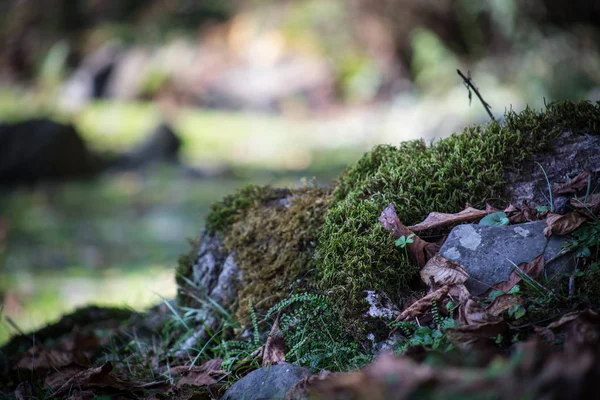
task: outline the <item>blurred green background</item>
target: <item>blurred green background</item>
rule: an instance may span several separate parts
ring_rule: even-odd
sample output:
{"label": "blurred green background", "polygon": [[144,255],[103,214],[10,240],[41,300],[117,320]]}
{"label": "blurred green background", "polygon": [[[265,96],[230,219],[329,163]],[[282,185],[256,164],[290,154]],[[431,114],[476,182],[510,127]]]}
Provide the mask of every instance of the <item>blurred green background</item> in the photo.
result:
{"label": "blurred green background", "polygon": [[210,204],[248,183],[294,186],[313,176],[324,185],[373,145],[411,139],[444,137],[468,124],[486,122],[487,114],[475,100],[471,106],[456,69],[469,71],[498,118],[506,108],[542,107],[546,100],[600,100],[600,4],[592,0],[534,0],[523,2],[512,0],[449,0],[430,2],[415,0],[222,0],[47,0],[43,2],[7,0],[0,3],[0,122],[11,123],[42,117],[73,124],[91,151],[108,158],[127,152],[146,139],[157,125],[166,122],[182,140],[178,164],[153,164],[128,170],[108,169],[94,178],[4,185],[0,181],[0,297],[2,304],[0,344],[19,329],[28,332],[79,306],[91,303],[125,305],[139,310],[175,294],[173,271],[178,255],[188,250],[187,239],[197,237]]}

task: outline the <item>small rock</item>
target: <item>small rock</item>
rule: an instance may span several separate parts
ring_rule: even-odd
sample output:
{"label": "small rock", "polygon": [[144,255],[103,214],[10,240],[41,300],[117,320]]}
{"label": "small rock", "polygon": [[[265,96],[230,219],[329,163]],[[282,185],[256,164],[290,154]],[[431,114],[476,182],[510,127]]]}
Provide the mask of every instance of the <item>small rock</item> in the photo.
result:
{"label": "small rock", "polygon": [[223,398],[225,400],[280,400],[285,398],[287,394],[298,382],[311,376],[312,375],[308,369],[293,364],[285,363],[281,363],[276,365],[268,366],[259,369],[252,372],[237,382],[228,390]]}
{"label": "small rock", "polygon": [[[457,226],[452,230],[440,251],[440,255],[448,259],[458,262],[466,268],[471,278],[466,282],[466,286],[473,295],[481,294],[494,284],[507,280],[514,269],[514,264],[529,263],[543,251],[547,240],[543,233],[546,225],[545,221],[537,221],[517,225],[503,226],[490,226],[466,224]],[[560,271],[567,272],[572,269],[571,257],[566,256],[555,259],[545,267],[545,272],[548,277]],[[561,244],[565,242],[566,238],[553,235],[549,240],[543,256],[547,262],[557,256],[562,250]]]}

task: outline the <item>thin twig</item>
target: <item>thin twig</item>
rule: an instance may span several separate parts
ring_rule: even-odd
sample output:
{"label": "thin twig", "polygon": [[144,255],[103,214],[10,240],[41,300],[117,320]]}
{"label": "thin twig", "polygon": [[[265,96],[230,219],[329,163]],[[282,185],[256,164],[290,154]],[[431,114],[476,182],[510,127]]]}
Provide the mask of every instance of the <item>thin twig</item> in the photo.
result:
{"label": "thin twig", "polygon": [[491,111],[491,107],[482,97],[472,79],[470,76],[470,72],[466,77],[458,68],[456,72],[460,75],[463,80],[463,82],[469,91],[469,101],[471,98],[471,90],[473,90],[477,96],[487,112],[492,121],[496,121]]}

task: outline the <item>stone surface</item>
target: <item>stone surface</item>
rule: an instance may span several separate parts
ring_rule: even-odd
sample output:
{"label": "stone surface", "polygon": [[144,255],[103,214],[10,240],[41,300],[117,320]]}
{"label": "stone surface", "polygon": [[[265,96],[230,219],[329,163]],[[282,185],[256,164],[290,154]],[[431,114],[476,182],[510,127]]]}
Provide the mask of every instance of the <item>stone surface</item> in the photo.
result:
{"label": "stone surface", "polygon": [[[467,270],[471,278],[465,283],[472,295],[482,294],[492,285],[507,280],[514,268],[513,264],[528,263],[543,252],[547,239],[542,233],[546,225],[545,221],[536,221],[523,224],[504,226],[490,226],[466,224],[457,226],[452,230],[440,251],[440,255],[446,258],[461,263]],[[548,241],[544,254],[546,262],[557,256],[562,249],[561,244],[567,239],[553,235]],[[572,267],[568,255],[557,259],[545,266],[545,273],[549,276],[559,271],[568,271]]]}
{"label": "stone surface", "polygon": [[200,310],[196,315],[197,327],[193,334],[187,338],[176,353],[177,357],[186,357],[189,349],[193,348],[198,341],[207,339],[209,331],[215,331],[222,316],[219,310],[214,306],[215,302],[225,309],[231,306],[236,298],[242,274],[235,261],[235,253],[225,251],[222,237],[218,235],[212,235],[202,232],[196,258],[192,266],[191,279],[197,289],[187,288],[187,290],[193,291],[194,301],[203,303],[194,305]]}
{"label": "stone surface", "polygon": [[[544,172],[553,188],[584,171],[593,172],[592,188],[599,184],[600,177],[600,136],[588,135],[576,135],[566,132],[556,139],[551,150],[543,153],[537,154],[530,160],[524,163],[518,171],[505,171],[506,191],[506,198],[510,199],[513,204],[520,206],[525,203],[534,206],[541,206],[548,205],[548,185]],[[564,211],[565,196],[554,196],[554,209],[560,211]],[[537,164],[538,162],[544,170]]]}
{"label": "stone surface", "polygon": [[237,382],[228,390],[223,398],[225,400],[283,400],[292,387],[301,380],[308,378],[312,375],[308,369],[288,363],[282,363],[275,365],[261,368],[252,372]]}

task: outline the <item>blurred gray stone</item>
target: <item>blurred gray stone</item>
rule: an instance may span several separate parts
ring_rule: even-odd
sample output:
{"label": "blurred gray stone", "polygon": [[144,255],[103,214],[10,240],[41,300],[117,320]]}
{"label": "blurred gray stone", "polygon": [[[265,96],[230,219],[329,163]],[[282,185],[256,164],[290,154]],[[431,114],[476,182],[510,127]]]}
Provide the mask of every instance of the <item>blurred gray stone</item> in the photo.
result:
{"label": "blurred gray stone", "polygon": [[228,390],[223,398],[225,400],[283,400],[292,387],[301,380],[306,379],[312,375],[308,369],[295,365],[287,363],[281,363],[276,365],[261,368],[252,372],[237,382]]}
{"label": "blurred gray stone", "polygon": [[[481,294],[494,284],[507,280],[514,269],[513,264],[528,263],[541,254],[548,240],[548,245],[545,249],[544,257],[547,262],[557,256],[562,250],[561,244],[567,240],[565,237],[559,237],[555,235],[548,239],[542,234],[546,225],[545,221],[536,221],[522,224],[505,226],[490,226],[466,224],[457,226],[452,230],[440,251],[440,255],[446,258],[461,263],[467,270],[471,278],[465,283],[472,295]],[[573,267],[570,256],[562,256],[545,266],[546,277],[561,271],[570,271]]]}
{"label": "blurred gray stone", "polygon": [[137,168],[154,163],[177,163],[179,150],[182,144],[181,140],[168,124],[162,123],[155,128],[148,136],[145,140],[129,152],[122,156],[122,159],[118,161],[118,166],[125,168]]}

